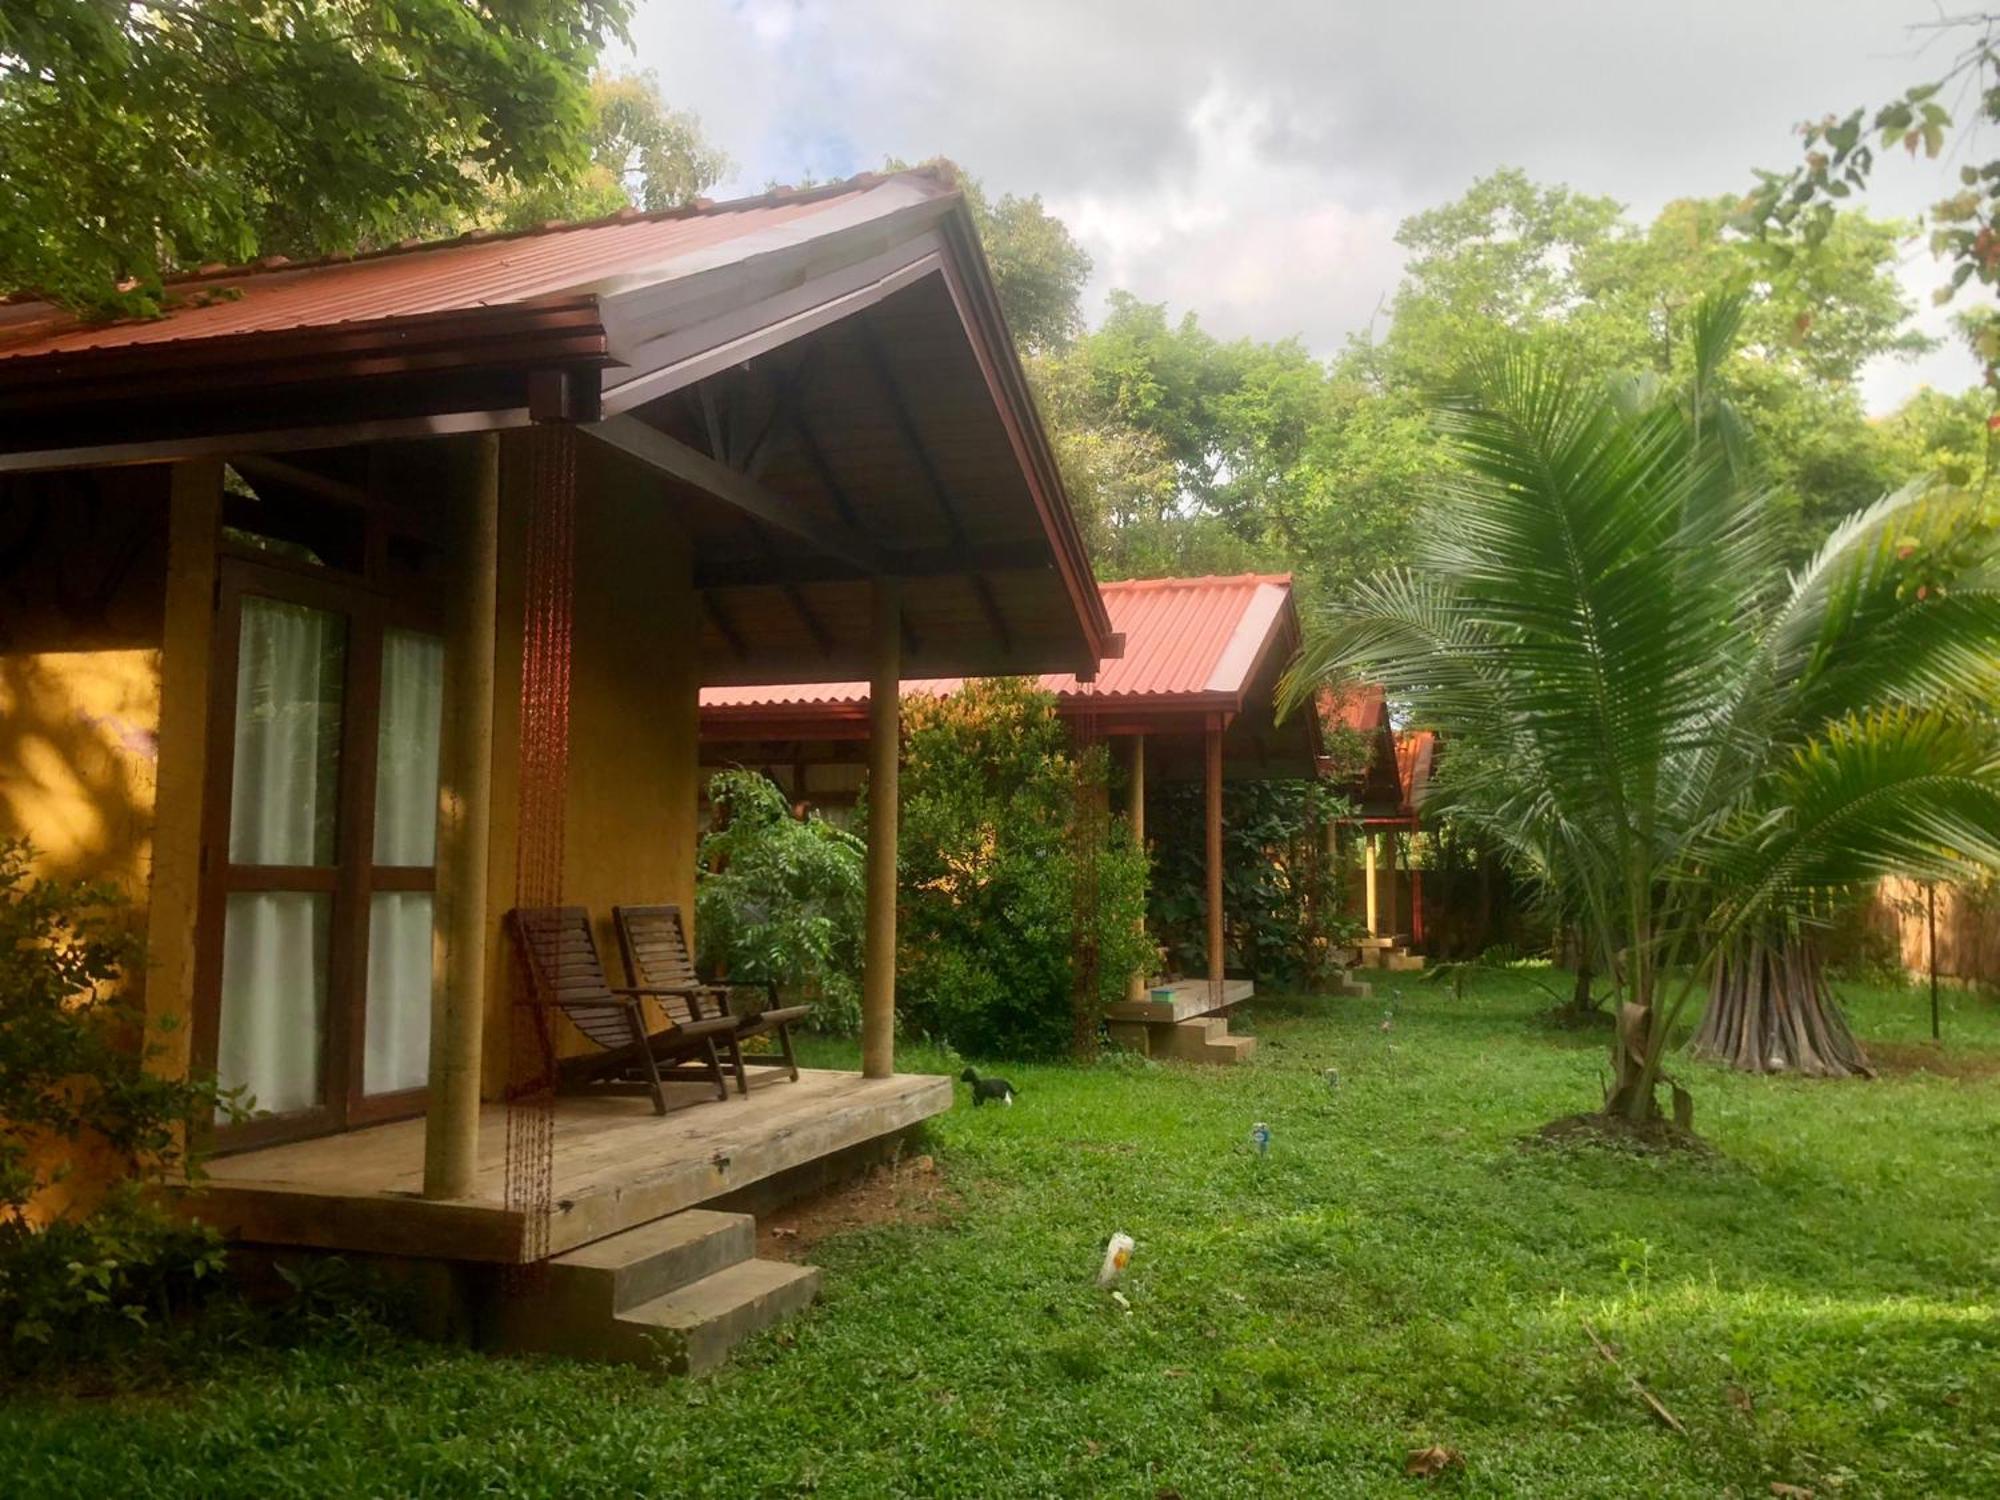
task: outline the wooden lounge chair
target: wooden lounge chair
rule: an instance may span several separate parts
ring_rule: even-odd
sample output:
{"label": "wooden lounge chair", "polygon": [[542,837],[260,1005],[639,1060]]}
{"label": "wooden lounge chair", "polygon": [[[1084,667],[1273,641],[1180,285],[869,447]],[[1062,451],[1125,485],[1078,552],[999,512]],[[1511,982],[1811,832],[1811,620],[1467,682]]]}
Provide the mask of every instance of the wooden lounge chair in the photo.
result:
{"label": "wooden lounge chair", "polygon": [[[648,1094],[658,1114],[669,1112],[664,1084],[671,1081],[703,1081],[714,1084],[717,1099],[727,1099],[727,1085],[717,1050],[718,1042],[736,1051],[737,1024],[726,1016],[708,1020],[675,1014],[679,992],[650,990],[642,985],[611,987],[602,967],[587,910],[580,907],[511,909],[505,924],[529,979],[531,1004],[557,1010],[602,1051],[551,1062],[560,1090]],[[672,1025],[649,1033],[642,1000],[650,995],[665,1002]]]}
{"label": "wooden lounge chair", "polygon": [[[740,1093],[748,1093],[746,1066],[784,1067],[794,1082],[800,1078],[790,1033],[791,1024],[810,1014],[810,1005],[780,1006],[775,984],[709,980],[698,974],[688,945],[682,915],[678,905],[614,906],[613,915],[627,974],[634,986],[644,986],[647,993],[677,997],[696,1024],[702,1024],[704,1004],[712,1004],[717,1014],[735,1028],[731,1057]],[[738,1014],[730,1008],[732,990],[763,991],[767,1004],[757,1013]],[[781,1051],[777,1057],[743,1053],[740,1043],[764,1035],[775,1035]],[[668,999],[669,1015],[680,1016],[675,999]]]}

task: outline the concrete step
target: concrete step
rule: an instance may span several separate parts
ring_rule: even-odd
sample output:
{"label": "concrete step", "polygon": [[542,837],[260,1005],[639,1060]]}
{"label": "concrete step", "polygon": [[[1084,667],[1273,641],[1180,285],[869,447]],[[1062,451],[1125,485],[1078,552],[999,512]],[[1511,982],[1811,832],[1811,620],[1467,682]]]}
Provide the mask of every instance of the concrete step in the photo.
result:
{"label": "concrete step", "polygon": [[1332,991],[1333,995],[1349,998],[1370,998],[1373,993],[1373,986],[1370,982],[1343,976]]}
{"label": "concrete step", "polygon": [[1393,972],[1421,972],[1426,966],[1426,961],[1422,956],[1404,951],[1397,951],[1388,955],[1385,962],[1386,970]]}
{"label": "concrete step", "polygon": [[1254,1053],[1257,1045],[1257,1038],[1248,1036],[1224,1036],[1211,1041],[1205,1050],[1204,1062],[1220,1065],[1231,1065],[1247,1062]]}
{"label": "concrete step", "polygon": [[604,1357],[660,1365],[674,1373],[699,1374],[715,1368],[744,1340],[808,1305],[817,1294],[821,1275],[819,1268],[751,1258],[626,1310],[612,1321]]}
{"label": "concrete step", "polygon": [[580,1312],[603,1319],[702,1279],[755,1255],[755,1220],[751,1215],[691,1209],[628,1230],[555,1257],[549,1264],[549,1290]]}

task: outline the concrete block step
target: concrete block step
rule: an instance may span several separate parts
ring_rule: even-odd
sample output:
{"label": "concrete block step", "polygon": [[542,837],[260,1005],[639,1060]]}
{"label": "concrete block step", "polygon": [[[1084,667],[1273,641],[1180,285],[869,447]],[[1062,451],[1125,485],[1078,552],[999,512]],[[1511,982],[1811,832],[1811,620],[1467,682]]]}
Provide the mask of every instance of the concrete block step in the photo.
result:
{"label": "concrete block step", "polygon": [[1385,967],[1392,972],[1421,972],[1426,966],[1426,960],[1420,955],[1404,952],[1395,952],[1387,957]]}
{"label": "concrete block step", "polygon": [[705,1278],[755,1255],[755,1219],[748,1214],[689,1209],[596,1241],[554,1258],[549,1265],[549,1291],[578,1312],[605,1318]]}
{"label": "concrete block step", "polygon": [[749,1259],[629,1309],[612,1320],[605,1357],[659,1363],[675,1373],[700,1374],[717,1367],[744,1340],[810,1304],[818,1292],[821,1274],[818,1268],[784,1262]]}
{"label": "concrete block step", "polygon": [[1203,1061],[1220,1065],[1231,1065],[1247,1062],[1254,1053],[1257,1045],[1257,1038],[1248,1036],[1224,1036],[1210,1042],[1205,1050]]}

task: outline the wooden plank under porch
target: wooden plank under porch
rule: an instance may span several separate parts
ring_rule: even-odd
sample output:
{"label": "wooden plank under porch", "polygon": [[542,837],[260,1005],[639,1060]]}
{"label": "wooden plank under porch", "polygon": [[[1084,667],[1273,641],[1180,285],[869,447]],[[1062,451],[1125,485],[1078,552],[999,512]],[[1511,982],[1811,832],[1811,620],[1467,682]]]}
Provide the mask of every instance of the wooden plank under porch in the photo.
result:
{"label": "wooden plank under porch", "polygon": [[[898,1074],[876,1079],[845,1071],[803,1070],[799,1081],[770,1083],[716,1102],[703,1084],[670,1084],[677,1108],[661,1117],[643,1097],[567,1095],[555,1100],[552,1205],[546,1253],[556,1254],[734,1193],[785,1172],[895,1134],[952,1107],[952,1081],[941,1076]],[[412,1119],[230,1155],[211,1162],[206,1181],[184,1197],[184,1206],[237,1241],[426,1258],[516,1263],[527,1258],[526,1215],[505,1203],[505,1107],[488,1103],[482,1112],[473,1192],[450,1200],[423,1197],[424,1121]]]}

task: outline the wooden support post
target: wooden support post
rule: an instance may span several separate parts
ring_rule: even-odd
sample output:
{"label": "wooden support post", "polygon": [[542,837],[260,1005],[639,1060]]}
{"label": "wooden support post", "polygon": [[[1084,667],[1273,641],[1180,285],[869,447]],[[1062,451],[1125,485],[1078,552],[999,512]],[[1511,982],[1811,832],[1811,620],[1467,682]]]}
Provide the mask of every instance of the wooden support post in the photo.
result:
{"label": "wooden support post", "polygon": [[1207,919],[1208,973],[1212,999],[1220,1002],[1225,975],[1223,892],[1223,779],[1222,726],[1214,722],[1207,730],[1205,746],[1206,915]]}
{"label": "wooden support post", "polygon": [[201,881],[201,846],[222,477],[220,462],[190,461],[174,465],[169,482],[169,514],[154,821],[147,907],[145,1011],[150,1027],[172,1022],[146,1066],[163,1077],[183,1078],[190,1067],[195,1008],[196,939]]}
{"label": "wooden support post", "polygon": [[[1146,849],[1145,816],[1146,774],[1146,743],[1144,734],[1133,735],[1129,773],[1127,818],[1132,835],[1143,857]],[[1144,1002],[1147,996],[1148,972],[1143,963],[1130,977],[1127,990],[1127,999],[1135,1003]],[[1145,918],[1142,910],[1139,920],[1141,935],[1145,933]]]}
{"label": "wooden support post", "polygon": [[1365,916],[1367,935],[1372,938],[1380,937],[1377,864],[1377,836],[1373,831],[1363,830],[1365,869]]}
{"label": "wooden support post", "polygon": [[472,1195],[478,1156],[486,960],[489,942],[487,893],[491,806],[498,555],[499,441],[493,434],[467,441],[453,512],[455,575],[446,616],[446,704],[441,734],[433,991],[423,1191],[428,1199],[462,1198]]}
{"label": "wooden support post", "polygon": [[1385,849],[1386,877],[1383,883],[1383,925],[1382,936],[1393,939],[1399,936],[1401,928],[1399,914],[1398,869],[1399,841],[1394,829],[1384,831],[1383,838]]}
{"label": "wooden support post", "polygon": [[889,1078],[894,1070],[894,1016],[897,933],[897,860],[900,730],[901,585],[897,579],[879,578],[875,581],[871,654],[866,913],[862,1007],[862,1052],[864,1077]]}

